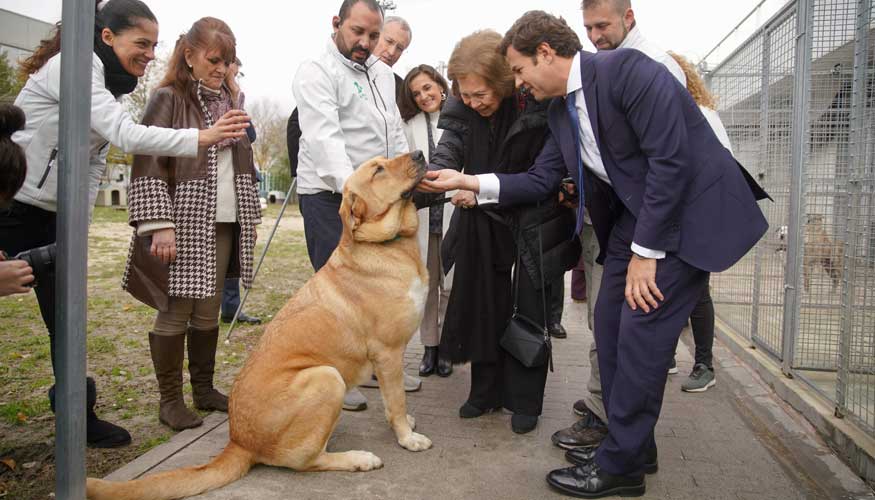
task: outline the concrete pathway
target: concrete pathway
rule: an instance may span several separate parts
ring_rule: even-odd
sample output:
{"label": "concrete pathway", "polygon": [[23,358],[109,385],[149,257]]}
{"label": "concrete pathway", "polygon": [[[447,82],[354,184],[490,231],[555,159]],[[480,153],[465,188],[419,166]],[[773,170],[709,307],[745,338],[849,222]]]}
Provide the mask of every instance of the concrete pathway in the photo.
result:
{"label": "concrete pathway", "polygon": [[[522,437],[510,431],[510,415],[498,413],[471,420],[460,420],[457,410],[467,397],[469,368],[459,366],[450,378],[428,377],[420,392],[408,395],[408,412],[417,418],[418,430],[434,441],[433,449],[414,454],[399,447],[384,419],[382,404],[377,389],[362,389],[370,401],[368,410],[358,413],[344,412],[328,448],[333,451],[356,449],[372,451],[383,459],[384,469],[363,473],[298,473],[285,469],[257,466],[244,479],[198,499],[297,499],[534,500],[564,498],[547,487],[544,477],[550,469],[567,466],[562,451],[550,444],[550,434],[576,421],[570,407],[584,389],[589,370],[586,352],[592,335],[585,326],[585,304],[567,303],[564,321],[570,338],[555,342],[555,372],[549,375],[543,415],[536,430]],[[802,418],[771,395],[771,390],[719,343],[716,347],[718,385],[704,394],[681,393],[680,386],[692,366],[688,331],[677,355],[680,374],[671,376],[657,433],[660,455],[660,473],[647,477],[647,499],[692,500],[875,499],[870,489],[831,453]],[[224,414],[213,414],[200,429],[187,430],[108,477],[115,480],[131,479],[153,472],[204,463],[220,452],[228,440],[228,429]],[[415,374],[422,351],[417,338],[413,340],[405,358],[408,373]]]}

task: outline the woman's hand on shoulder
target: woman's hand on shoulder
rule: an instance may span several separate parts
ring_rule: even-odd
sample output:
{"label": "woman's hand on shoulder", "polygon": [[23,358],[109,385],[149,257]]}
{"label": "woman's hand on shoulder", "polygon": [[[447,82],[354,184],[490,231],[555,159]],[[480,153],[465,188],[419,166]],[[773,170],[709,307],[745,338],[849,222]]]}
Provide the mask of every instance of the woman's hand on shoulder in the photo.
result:
{"label": "woman's hand on shoulder", "polygon": [[242,137],[246,135],[246,130],[250,125],[250,118],[244,110],[230,110],[209,129],[204,130],[200,130],[198,144],[203,147],[210,146],[226,139]]}

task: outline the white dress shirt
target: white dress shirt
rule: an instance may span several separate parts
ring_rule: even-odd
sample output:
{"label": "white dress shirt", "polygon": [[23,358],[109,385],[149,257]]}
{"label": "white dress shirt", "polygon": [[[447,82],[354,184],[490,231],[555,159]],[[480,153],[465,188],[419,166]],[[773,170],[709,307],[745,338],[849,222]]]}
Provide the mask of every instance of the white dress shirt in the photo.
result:
{"label": "white dress shirt", "polygon": [[[586,168],[603,181],[612,186],[611,182],[604,165],[600,151],[589,116],[583,91],[580,66],[580,53],[577,53],[573,59],[567,83],[567,95],[575,94],[576,106],[580,124],[579,135],[579,142],[581,146],[581,158]],[[481,174],[476,176],[480,184],[480,191],[477,197],[478,204],[498,203],[500,193],[500,182],[496,174]],[[633,242],[630,249],[635,253],[643,257],[661,259],[665,257],[665,251],[648,249]]]}

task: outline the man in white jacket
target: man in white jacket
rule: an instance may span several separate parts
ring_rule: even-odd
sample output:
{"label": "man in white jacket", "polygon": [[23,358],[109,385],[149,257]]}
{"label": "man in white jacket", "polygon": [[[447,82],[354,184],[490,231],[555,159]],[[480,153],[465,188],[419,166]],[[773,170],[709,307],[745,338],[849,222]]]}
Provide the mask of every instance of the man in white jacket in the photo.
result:
{"label": "man in white jacket", "polygon": [[[333,35],[322,55],[301,64],[295,77],[293,91],[297,103],[302,134],[298,156],[297,185],[309,257],[316,272],[325,264],[339,242],[342,230],[339,210],[345,181],[361,163],[379,155],[390,158],[409,152],[395,100],[395,79],[392,70],[376,56],[372,55],[379,39],[383,23],[382,9],[375,0],[344,0],[337,15],[332,19]],[[367,402],[356,389],[347,394],[343,407],[350,410],[364,410]]]}

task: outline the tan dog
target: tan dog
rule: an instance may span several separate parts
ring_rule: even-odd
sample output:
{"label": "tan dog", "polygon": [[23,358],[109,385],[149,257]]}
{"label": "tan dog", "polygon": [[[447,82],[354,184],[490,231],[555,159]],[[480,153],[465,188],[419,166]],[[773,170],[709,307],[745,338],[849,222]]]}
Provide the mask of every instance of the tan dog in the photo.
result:
{"label": "tan dog", "polygon": [[366,471],[383,467],[380,458],[367,451],[326,452],[326,444],[338,421],[346,391],[377,373],[388,419],[401,446],[412,451],[426,450],[433,445],[427,437],[413,432],[414,420],[407,414],[403,381],[403,355],[406,345],[422,319],[428,275],[420,256],[416,235],[418,220],[410,196],[427,169],[422,154],[417,152],[390,160],[376,158],[359,167],[345,184],[340,213],[344,229],[339,245],[325,266],[291,298],[268,327],[234,383],[229,404],[230,444],[209,464],[162,473],[134,481],[117,483],[88,478],[87,497],[95,500],[172,499],[195,495],[230,483],[244,476],[257,463],[285,467],[300,471]]}
{"label": "tan dog", "polygon": [[808,216],[805,227],[804,242],[803,277],[804,290],[809,291],[810,278],[816,268],[822,266],[824,270],[832,280],[832,291],[836,290],[840,282],[843,271],[844,251],[843,244],[830,238],[824,226],[823,215],[813,214]]}

